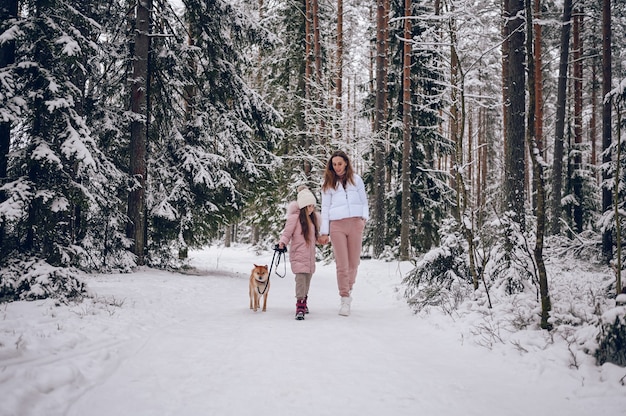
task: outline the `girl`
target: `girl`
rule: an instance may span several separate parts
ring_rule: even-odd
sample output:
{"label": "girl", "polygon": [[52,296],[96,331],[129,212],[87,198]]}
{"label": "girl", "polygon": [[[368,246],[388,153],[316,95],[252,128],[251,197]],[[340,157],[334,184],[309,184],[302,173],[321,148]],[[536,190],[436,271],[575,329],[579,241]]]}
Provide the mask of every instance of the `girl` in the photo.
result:
{"label": "girl", "polygon": [[321,215],[322,219],[319,243],[324,244],[331,240],[336,263],[337,284],[341,300],[340,315],[345,316],[350,315],[351,296],[352,288],[356,279],[362,246],[362,238],[365,224],[369,217],[369,211],[367,198],[363,181],[361,177],[354,173],[347,154],[342,151],[336,151],[331,155],[326,167],[322,189],[322,206]]}
{"label": "girl", "polygon": [[307,188],[301,185],[298,189],[297,201],[289,203],[286,223],[282,232],[278,245],[281,250],[291,242],[289,258],[292,272],[295,274],[296,312],[295,318],[302,321],[308,311],[307,303],[310,284],[315,268],[316,243],[319,237],[319,228],[320,218],[315,209],[316,203],[315,195]]}

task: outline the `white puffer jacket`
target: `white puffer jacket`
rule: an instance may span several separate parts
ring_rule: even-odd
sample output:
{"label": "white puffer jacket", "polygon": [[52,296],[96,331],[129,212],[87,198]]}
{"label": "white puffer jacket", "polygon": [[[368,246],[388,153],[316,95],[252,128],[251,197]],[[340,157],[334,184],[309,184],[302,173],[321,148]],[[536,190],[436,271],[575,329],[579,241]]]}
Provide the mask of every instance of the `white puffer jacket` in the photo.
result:
{"label": "white puffer jacket", "polygon": [[369,210],[366,192],[362,178],[358,175],[354,174],[354,184],[348,182],[345,189],[340,182],[335,189],[330,189],[323,191],[321,199],[322,203],[321,213],[322,221],[320,229],[320,235],[329,235],[330,221],[354,217],[360,217],[367,221],[369,218]]}

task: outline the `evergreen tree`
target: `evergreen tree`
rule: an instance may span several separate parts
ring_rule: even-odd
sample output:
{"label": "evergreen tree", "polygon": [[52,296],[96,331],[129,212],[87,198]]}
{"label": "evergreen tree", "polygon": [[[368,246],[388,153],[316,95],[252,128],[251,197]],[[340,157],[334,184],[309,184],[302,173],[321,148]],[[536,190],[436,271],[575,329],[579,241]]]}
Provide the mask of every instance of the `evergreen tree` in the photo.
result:
{"label": "evergreen tree", "polygon": [[[11,155],[8,165],[6,183],[3,187],[7,200],[3,203],[2,222],[9,232],[2,253],[4,259],[14,252],[44,259],[53,265],[66,266],[71,265],[84,266],[89,260],[89,238],[90,222],[97,213],[99,204],[106,204],[107,196],[101,192],[104,183],[118,174],[101,151],[85,117],[87,103],[84,96],[99,63],[90,60],[98,51],[98,45],[93,41],[99,32],[93,4],[89,2],[26,2],[22,4],[22,14],[7,31],[15,35],[16,52],[15,63],[5,68],[14,81],[14,89],[7,91],[13,102],[22,102],[19,122],[13,123],[11,133]],[[8,101],[6,109],[14,114],[17,108]]]}
{"label": "evergreen tree", "polygon": [[504,198],[503,202],[505,210],[514,212],[515,219],[521,226],[523,231],[525,222],[524,189],[525,161],[525,122],[524,118],[525,112],[525,77],[524,22],[522,18],[524,9],[524,0],[505,0],[505,25],[510,36],[508,54],[508,68],[507,77],[504,81],[505,87],[508,91],[508,102],[506,108],[507,113],[505,118],[506,122],[505,156]]}
{"label": "evergreen tree", "polygon": [[279,114],[244,80],[245,68],[253,64],[246,53],[254,46],[262,48],[268,44],[268,35],[238,8],[221,1],[185,0],[185,20],[188,31],[176,24],[175,15],[161,15],[158,29],[164,34],[154,44],[152,70],[153,85],[151,98],[154,124],[150,127],[149,162],[149,195],[148,209],[151,226],[151,263],[166,261],[168,244],[179,248],[198,247],[216,237],[221,227],[237,219],[243,210],[245,200],[259,191],[255,180],[267,176],[269,169],[278,162],[272,153],[282,134],[274,125],[280,120]]}
{"label": "evergreen tree", "polygon": [[[0,120],[0,186],[4,183],[7,176],[8,162],[11,134],[11,124],[17,121],[20,110],[12,95],[14,90],[13,79],[10,69],[6,69],[15,63],[15,42],[12,38],[0,43],[0,78],[5,86],[0,90],[4,105],[2,109],[3,116]],[[8,30],[17,18],[18,6],[17,0],[4,1],[0,6],[0,34]],[[5,232],[5,222],[0,219],[0,247],[4,246]],[[4,202],[6,198],[4,193],[0,188],[0,203]]]}
{"label": "evergreen tree", "polygon": [[[411,29],[411,40],[414,51],[411,55],[411,106],[410,157],[409,170],[411,219],[409,235],[411,247],[417,252],[423,252],[438,243],[440,222],[448,215],[448,207],[451,202],[451,190],[446,183],[447,173],[437,170],[436,158],[448,154],[452,151],[452,144],[439,133],[437,127],[441,122],[440,111],[443,105],[443,96],[442,75],[437,65],[438,56],[435,49],[420,46],[436,43],[436,34],[429,28],[428,21],[421,19],[415,19]],[[400,242],[402,189],[403,95],[403,81],[402,77],[404,28],[403,24],[404,8],[404,0],[391,1],[391,23],[389,29],[389,63],[388,88],[389,101],[388,122],[390,126],[388,151],[386,157],[389,188],[385,195],[385,202],[387,214],[384,239],[385,245],[397,251]],[[432,7],[421,1],[414,1],[412,15],[417,16],[432,16]],[[379,229],[371,229],[370,233],[380,233]],[[371,172],[366,179],[368,180],[375,174]],[[370,234],[368,240],[374,237]]]}
{"label": "evergreen tree", "polygon": [[[127,196],[133,185],[128,158],[131,122],[138,120],[130,111],[131,76],[135,22],[127,17],[124,3],[101,4],[95,1],[52,1],[22,3],[19,17],[3,20],[1,84],[3,127],[10,123],[9,136],[1,136],[11,151],[2,148],[3,171],[0,206],[0,228],[2,232],[1,263],[13,258],[2,287],[29,289],[19,282],[20,271],[30,266],[19,266],[13,259],[40,259],[54,266],[76,266],[82,269],[130,268],[136,263],[128,250],[134,242],[125,236]],[[174,247],[199,246],[218,234],[221,225],[240,215],[246,199],[257,192],[255,179],[264,178],[265,183],[276,159],[272,153],[282,132],[274,126],[280,118],[270,105],[243,80],[249,48],[268,40],[268,34],[236,8],[220,1],[188,1],[187,27],[166,0],[153,1],[153,41],[147,56],[146,93],[146,148],[145,219],[147,259],[151,265],[167,265]],[[15,59],[6,59],[7,46],[14,47]],[[191,37],[197,46],[188,46]]]}

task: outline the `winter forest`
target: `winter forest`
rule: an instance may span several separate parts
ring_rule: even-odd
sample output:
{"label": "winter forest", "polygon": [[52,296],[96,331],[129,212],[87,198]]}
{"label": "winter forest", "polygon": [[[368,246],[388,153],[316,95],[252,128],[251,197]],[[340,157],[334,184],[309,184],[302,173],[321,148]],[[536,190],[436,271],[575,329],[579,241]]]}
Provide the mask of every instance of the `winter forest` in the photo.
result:
{"label": "winter forest", "polygon": [[[548,331],[565,321],[554,317],[546,258],[557,256],[596,266],[610,276],[603,292],[587,300],[600,311],[586,322],[599,327],[597,362],[611,361],[626,366],[626,309],[622,305],[626,211],[626,2],[605,0],[295,0],[2,0],[0,14],[0,302],[51,297],[66,301],[83,297],[82,273],[132,272],[138,266],[168,269],[184,267],[188,250],[219,241],[227,246],[235,241],[265,247],[274,243],[283,225],[286,203],[295,198],[297,185],[307,184],[318,197],[327,158],[333,150],[344,149],[367,185],[371,215],[364,242],[364,257],[412,261],[415,267],[405,280],[407,301],[416,310],[432,304],[452,304],[477,295],[491,305],[493,293],[536,292],[538,327]],[[618,309],[610,321],[599,318],[603,310]],[[322,246],[319,257],[328,259],[331,250]]]}

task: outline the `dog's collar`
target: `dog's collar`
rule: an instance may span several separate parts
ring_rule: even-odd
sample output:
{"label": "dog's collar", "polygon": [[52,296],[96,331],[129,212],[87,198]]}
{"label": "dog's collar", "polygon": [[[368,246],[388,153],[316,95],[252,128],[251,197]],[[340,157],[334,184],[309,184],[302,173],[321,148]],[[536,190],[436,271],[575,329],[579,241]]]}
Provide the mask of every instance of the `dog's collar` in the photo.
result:
{"label": "dog's collar", "polygon": [[[259,295],[263,295],[266,291],[269,285],[269,275],[265,283],[265,287],[262,292],[259,287],[258,285],[257,287],[257,293],[258,291]],[[262,283],[264,282],[260,282],[258,283]]]}

